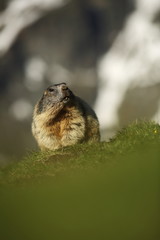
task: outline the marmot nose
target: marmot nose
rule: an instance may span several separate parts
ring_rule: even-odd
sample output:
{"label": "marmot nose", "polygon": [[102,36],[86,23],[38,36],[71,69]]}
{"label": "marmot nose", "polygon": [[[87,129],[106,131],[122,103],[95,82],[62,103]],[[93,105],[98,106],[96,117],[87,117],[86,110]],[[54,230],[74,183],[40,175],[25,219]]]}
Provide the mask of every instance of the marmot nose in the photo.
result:
{"label": "marmot nose", "polygon": [[68,89],[68,88],[64,83],[61,87],[61,90],[64,91]]}

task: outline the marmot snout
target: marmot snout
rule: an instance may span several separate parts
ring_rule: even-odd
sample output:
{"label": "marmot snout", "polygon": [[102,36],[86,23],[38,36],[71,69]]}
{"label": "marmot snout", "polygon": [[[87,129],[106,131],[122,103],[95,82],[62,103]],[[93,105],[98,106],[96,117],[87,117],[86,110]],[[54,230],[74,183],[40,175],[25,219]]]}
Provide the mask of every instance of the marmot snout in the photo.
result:
{"label": "marmot snout", "polygon": [[86,142],[95,142],[100,140],[99,125],[97,117],[95,113],[89,105],[79,97],[75,96],[65,83],[57,84],[51,86],[46,89],[42,97],[38,102],[35,107],[33,117],[32,128],[32,132],[41,150],[54,150],[63,147],[79,143]]}

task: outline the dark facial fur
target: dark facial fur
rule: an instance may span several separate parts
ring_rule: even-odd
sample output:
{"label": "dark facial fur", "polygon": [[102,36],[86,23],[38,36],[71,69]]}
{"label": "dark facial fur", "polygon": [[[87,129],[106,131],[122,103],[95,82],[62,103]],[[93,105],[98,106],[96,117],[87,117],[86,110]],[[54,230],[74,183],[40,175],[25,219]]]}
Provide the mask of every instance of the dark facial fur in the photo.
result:
{"label": "dark facial fur", "polygon": [[65,83],[59,83],[61,84],[56,84],[51,86],[46,89],[41,99],[38,104],[37,109],[37,114],[39,114],[55,106],[59,103],[65,104],[64,105],[64,106],[72,100],[74,96],[72,92],[67,86]]}

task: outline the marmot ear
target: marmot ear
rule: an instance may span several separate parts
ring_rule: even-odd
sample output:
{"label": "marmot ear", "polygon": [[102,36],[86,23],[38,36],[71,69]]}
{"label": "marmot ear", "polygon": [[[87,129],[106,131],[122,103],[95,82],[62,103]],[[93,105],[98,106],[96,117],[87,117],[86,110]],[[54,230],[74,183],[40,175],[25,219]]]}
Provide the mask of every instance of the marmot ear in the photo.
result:
{"label": "marmot ear", "polygon": [[44,93],[44,96],[48,95],[47,94],[47,89]]}

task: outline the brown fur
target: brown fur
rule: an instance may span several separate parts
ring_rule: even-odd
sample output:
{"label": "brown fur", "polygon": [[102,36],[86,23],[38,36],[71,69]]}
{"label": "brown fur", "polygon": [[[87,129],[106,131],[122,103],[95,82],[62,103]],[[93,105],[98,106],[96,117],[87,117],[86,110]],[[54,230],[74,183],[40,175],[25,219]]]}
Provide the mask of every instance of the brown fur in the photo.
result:
{"label": "brown fur", "polygon": [[62,102],[55,103],[52,107],[38,114],[39,101],[36,105],[34,110],[32,126],[32,132],[41,150],[54,150],[63,147],[79,143],[86,142],[96,142],[100,140],[99,125],[97,118],[94,112],[87,103],[78,97],[74,96],[66,105]]}

